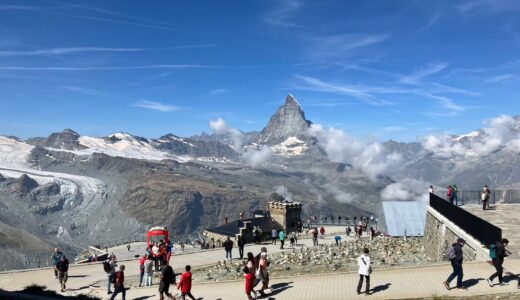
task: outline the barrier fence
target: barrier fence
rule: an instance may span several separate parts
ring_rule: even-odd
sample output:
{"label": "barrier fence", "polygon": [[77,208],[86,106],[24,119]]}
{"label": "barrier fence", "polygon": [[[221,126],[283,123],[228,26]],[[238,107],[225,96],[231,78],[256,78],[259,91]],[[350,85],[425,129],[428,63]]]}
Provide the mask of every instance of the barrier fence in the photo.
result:
{"label": "barrier fence", "polygon": [[[520,204],[520,190],[491,190],[490,198],[489,203],[496,204]],[[482,204],[482,191],[461,191],[460,194],[459,201],[463,204]]]}
{"label": "barrier fence", "polygon": [[481,242],[482,244],[487,246],[501,240],[502,236],[502,230],[498,227],[480,218],[457,206],[453,205],[446,200],[434,194],[430,194],[430,206],[445,217],[470,235]]}

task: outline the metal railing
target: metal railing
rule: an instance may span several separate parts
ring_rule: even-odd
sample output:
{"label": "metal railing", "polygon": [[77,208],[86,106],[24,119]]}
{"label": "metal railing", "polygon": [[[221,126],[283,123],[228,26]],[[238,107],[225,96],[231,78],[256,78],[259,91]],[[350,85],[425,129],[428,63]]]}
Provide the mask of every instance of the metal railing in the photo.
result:
{"label": "metal railing", "polygon": [[[491,190],[489,202],[491,204],[520,204],[520,190]],[[464,204],[482,204],[482,191],[459,191],[459,203]]]}
{"label": "metal railing", "polygon": [[434,194],[430,194],[430,206],[445,217],[470,235],[481,242],[482,244],[487,246],[501,240],[502,236],[502,230],[498,227],[480,218],[457,206],[453,205],[446,200]]}

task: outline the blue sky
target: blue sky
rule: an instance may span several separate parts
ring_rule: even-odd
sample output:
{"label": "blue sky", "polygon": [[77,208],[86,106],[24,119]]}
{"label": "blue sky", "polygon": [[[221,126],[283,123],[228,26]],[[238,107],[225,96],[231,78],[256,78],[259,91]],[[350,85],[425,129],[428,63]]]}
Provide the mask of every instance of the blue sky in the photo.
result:
{"label": "blue sky", "polygon": [[511,0],[439,1],[324,1],[299,0],[279,1],[153,1],[153,6],[142,1],[50,1],[0,0],[0,133],[23,137],[44,136],[64,128],[72,128],[84,135],[106,135],[120,130],[147,137],[156,137],[171,132],[185,137],[209,130],[208,122],[222,116],[231,126],[245,131],[261,130],[288,93],[293,93],[304,107],[307,118],[317,123],[343,129],[352,136],[409,141],[433,132],[465,133],[482,126],[482,121],[503,114],[520,115],[520,2]]}

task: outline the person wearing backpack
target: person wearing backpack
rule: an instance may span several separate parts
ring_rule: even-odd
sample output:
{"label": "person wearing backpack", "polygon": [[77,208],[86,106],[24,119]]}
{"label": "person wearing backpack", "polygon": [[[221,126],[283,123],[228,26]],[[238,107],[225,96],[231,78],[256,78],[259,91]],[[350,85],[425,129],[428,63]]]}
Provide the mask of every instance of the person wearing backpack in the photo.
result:
{"label": "person wearing backpack", "polygon": [[450,291],[450,282],[457,276],[457,283],[456,287],[460,290],[464,290],[468,289],[462,285],[463,275],[463,266],[462,268],[463,260],[463,252],[462,248],[465,244],[465,240],[461,238],[458,238],[457,242],[453,244],[448,249],[446,257],[450,260],[453,270],[453,272],[449,276],[446,281],[443,282],[444,286]]}
{"label": "person wearing backpack", "polygon": [[363,279],[366,279],[366,287],[365,292],[368,296],[370,293],[370,275],[372,271],[371,262],[371,260],[369,256],[369,249],[365,247],[362,254],[361,255],[358,259],[358,266],[359,268],[358,273],[360,276],[357,288],[357,291],[358,295],[361,294],[361,291],[363,283]]}
{"label": "person wearing backpack", "polygon": [[452,188],[452,195],[453,201],[457,207],[458,205],[458,189],[456,185],[453,185]]}
{"label": "person wearing backpack", "polygon": [[169,299],[174,299],[172,295],[169,292],[169,288],[171,284],[176,284],[175,275],[175,274],[172,268],[169,264],[166,264],[163,268],[160,275],[159,296],[159,300],[164,300],[164,293]]}
{"label": "person wearing backpack", "polygon": [[112,293],[111,288],[111,283],[113,283],[115,279],[117,265],[116,256],[112,254],[109,259],[108,259],[103,262],[103,266],[104,270],[107,274],[107,282],[108,280],[107,287],[107,294],[111,294]]}
{"label": "person wearing backpack", "polygon": [[58,271],[56,268],[56,266],[61,259],[61,258],[63,255],[63,253],[58,249],[60,248],[55,248],[54,251],[53,255],[51,257],[55,278],[56,279],[58,279]]}
{"label": "person wearing backpack", "polygon": [[505,238],[495,244],[490,245],[490,249],[489,254],[493,264],[496,270],[496,272],[490,276],[487,281],[491,288],[495,285],[491,282],[493,282],[494,278],[498,277],[499,283],[500,286],[508,285],[508,283],[503,282],[503,266],[504,259],[508,254],[509,251],[505,250],[509,242],[506,238]]}

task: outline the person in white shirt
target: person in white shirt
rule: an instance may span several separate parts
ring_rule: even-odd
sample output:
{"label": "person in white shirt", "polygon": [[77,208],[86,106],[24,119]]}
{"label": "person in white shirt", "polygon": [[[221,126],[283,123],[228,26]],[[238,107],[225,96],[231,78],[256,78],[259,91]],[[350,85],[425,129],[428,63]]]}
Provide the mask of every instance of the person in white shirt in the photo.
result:
{"label": "person in white shirt", "polygon": [[429,193],[434,194],[434,190],[432,185],[430,185],[429,189]]}
{"label": "person in white shirt", "polygon": [[358,262],[359,270],[358,272],[360,276],[357,288],[357,293],[360,295],[364,277],[366,280],[366,287],[365,292],[366,294],[370,294],[370,275],[372,271],[371,265],[371,261],[369,255],[369,249],[365,247],[363,250],[363,254],[359,257]]}

